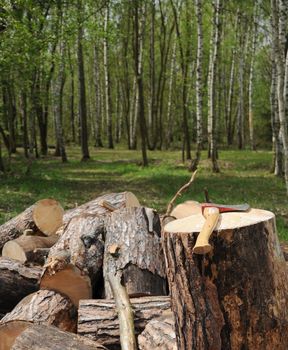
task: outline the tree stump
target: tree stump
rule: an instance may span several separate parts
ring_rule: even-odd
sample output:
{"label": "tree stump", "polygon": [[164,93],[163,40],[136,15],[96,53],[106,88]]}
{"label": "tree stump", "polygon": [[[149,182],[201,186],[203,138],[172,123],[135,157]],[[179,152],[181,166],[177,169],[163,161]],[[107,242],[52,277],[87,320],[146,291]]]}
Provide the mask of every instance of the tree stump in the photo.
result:
{"label": "tree stump", "polygon": [[[120,348],[119,342],[120,344],[119,322],[116,309],[115,308],[115,301],[111,299],[95,299],[91,300],[81,300],[79,304],[78,315],[78,323],[77,330],[78,334],[82,335],[98,342],[106,346],[112,347],[118,346]],[[135,335],[138,335],[142,332],[149,321],[158,319],[163,313],[171,310],[170,297],[166,296],[155,296],[151,297],[133,298],[130,300],[134,314]]]}
{"label": "tree stump", "polygon": [[99,344],[84,337],[78,336],[77,335],[62,331],[57,328],[52,326],[42,325],[33,325],[26,328],[16,339],[11,349],[12,350],[21,350],[25,349],[34,350],[62,350],[66,349],[73,350],[105,350],[106,348]]}
{"label": "tree stump", "polygon": [[163,313],[159,318],[153,319],[149,321],[144,330],[138,337],[138,344],[140,350],[177,350],[177,347],[175,331],[174,318],[172,312],[168,311]]}
{"label": "tree stump", "polygon": [[14,240],[5,243],[2,252],[2,256],[17,260],[23,263],[30,262],[34,262],[43,261],[43,254],[38,253],[34,252],[39,248],[49,248],[53,246],[57,241],[59,237],[56,235],[52,235],[48,237],[34,236],[29,236],[23,235],[18,238]]}
{"label": "tree stump", "polygon": [[246,213],[229,213],[221,214],[220,222],[211,238],[211,243],[214,249],[209,255],[193,255],[192,251],[197,235],[204,223],[204,217],[197,215],[173,221],[164,227],[164,245],[167,264],[168,279],[172,300],[172,307],[175,316],[177,340],[179,349],[254,349],[264,350],[273,349],[288,349],[288,300],[287,267],[281,251],[276,232],[274,213],[262,210],[253,209]]}
{"label": "tree stump", "polygon": [[33,323],[38,324],[52,325],[56,326],[62,330],[73,332],[76,330],[76,319],[77,311],[75,307],[69,299],[53,291],[41,290],[28,296],[21,300],[21,302],[17,304],[13,311],[5,315],[0,322],[0,350],[10,349],[16,338],[20,334]]}
{"label": "tree stump", "polygon": [[68,296],[72,301],[77,306],[80,299],[92,298],[92,287],[96,285],[102,271],[104,244],[103,240],[104,228],[104,222],[102,217],[89,214],[82,214],[71,218],[65,228],[62,236],[50,250],[45,268],[40,284],[40,288],[54,290]]}
{"label": "tree stump", "polygon": [[69,210],[65,212],[63,219],[64,224],[68,222],[72,217],[78,216],[84,213],[87,214],[100,215],[104,215],[108,213],[117,209],[129,207],[139,207],[140,204],[137,198],[133,193],[129,192],[124,192],[120,193],[111,193],[103,195],[82,205],[75,208]]}
{"label": "tree stump", "polygon": [[38,267],[28,267],[24,266],[20,263],[11,259],[0,257],[0,312],[6,313],[11,311],[19,301],[29,294],[33,293],[39,289],[39,280],[41,275],[42,269]]}
{"label": "tree stump", "polygon": [[[105,286],[105,297],[108,299],[113,297],[107,276],[112,268],[116,271],[122,271],[123,281],[128,293],[130,297],[134,297],[144,295],[166,295],[166,274],[164,256],[161,241],[161,230],[159,217],[157,213],[151,209],[140,207],[138,208],[126,208],[115,211],[106,217],[105,226],[106,235],[105,238],[105,248],[103,269]],[[115,260],[116,269],[111,262],[111,249],[115,249],[114,254],[118,256]]]}
{"label": "tree stump", "polygon": [[17,238],[22,235],[24,231],[28,229],[34,232],[39,231],[45,235],[49,235],[54,234],[57,230],[62,224],[63,213],[63,209],[60,204],[56,201],[52,199],[44,199],[36,203],[17,216],[13,218],[4,224],[0,226],[0,251],[4,244],[9,241]]}

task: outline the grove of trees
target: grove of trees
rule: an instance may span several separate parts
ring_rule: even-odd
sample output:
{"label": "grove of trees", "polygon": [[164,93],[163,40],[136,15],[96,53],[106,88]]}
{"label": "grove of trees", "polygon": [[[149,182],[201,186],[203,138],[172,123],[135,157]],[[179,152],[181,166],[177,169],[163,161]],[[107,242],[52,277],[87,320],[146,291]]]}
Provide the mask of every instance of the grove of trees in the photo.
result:
{"label": "grove of trees", "polygon": [[225,1],[219,0],[47,0],[3,0],[0,7],[0,170],[5,170],[1,155],[1,147],[6,147],[9,156],[22,148],[27,159],[48,155],[48,147],[53,147],[53,152],[65,162],[70,158],[65,146],[73,144],[81,146],[82,160],[89,160],[89,147],[104,147],[113,148],[117,143],[126,144],[128,149],[142,149],[143,166],[148,165],[147,149],[182,149],[182,160],[189,160],[191,170],[196,169],[201,157],[210,157],[213,171],[219,172],[219,149],[224,147],[255,150],[264,147],[273,149],[274,157],[273,172],[279,176],[284,176],[288,190],[288,134],[287,130],[288,104],[287,14],[288,6],[285,0]]}

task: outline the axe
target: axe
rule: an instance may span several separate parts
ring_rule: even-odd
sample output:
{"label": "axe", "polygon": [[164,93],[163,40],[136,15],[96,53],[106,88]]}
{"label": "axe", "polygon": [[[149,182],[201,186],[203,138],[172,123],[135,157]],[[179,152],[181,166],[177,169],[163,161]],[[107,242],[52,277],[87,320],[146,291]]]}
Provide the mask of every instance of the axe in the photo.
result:
{"label": "axe", "polygon": [[203,203],[201,205],[202,213],[206,219],[206,220],[197,238],[196,243],[193,249],[193,253],[198,254],[204,254],[208,253],[212,250],[212,246],[209,243],[209,239],[219,220],[221,213],[232,212],[243,212],[247,211],[251,208],[248,204],[234,205],[224,205],[212,203]]}

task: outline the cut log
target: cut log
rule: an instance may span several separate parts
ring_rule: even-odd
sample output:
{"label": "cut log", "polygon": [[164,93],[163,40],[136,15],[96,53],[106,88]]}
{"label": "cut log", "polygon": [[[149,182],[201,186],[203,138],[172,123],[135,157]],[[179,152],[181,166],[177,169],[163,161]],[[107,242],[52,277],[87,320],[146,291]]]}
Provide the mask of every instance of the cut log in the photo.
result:
{"label": "cut log", "polygon": [[140,204],[136,196],[131,192],[123,192],[121,193],[111,193],[103,195],[80,206],[72,209],[65,212],[63,219],[63,222],[66,223],[73,217],[80,215],[84,213],[86,214],[103,215],[120,208],[139,207]]}
{"label": "cut log", "polygon": [[[119,346],[120,342],[119,323],[114,300],[94,299],[92,300],[81,300],[79,304],[78,315],[78,334],[82,335],[98,342],[106,346],[112,347]],[[166,296],[155,296],[151,297],[133,298],[130,300],[134,314],[135,335],[139,335],[142,332],[149,321],[158,319],[162,314],[164,312],[171,310],[170,306],[170,297]]]}
{"label": "cut log", "polygon": [[253,209],[246,213],[229,213],[221,214],[220,222],[211,238],[211,243],[214,249],[209,255],[200,256],[191,254],[198,233],[205,221],[202,215],[195,215],[182,219],[176,220],[166,225],[164,229],[164,243],[169,284],[172,300],[172,307],[175,318],[177,343],[179,349],[250,349],[263,350],[288,348],[288,301],[287,268],[276,233],[274,213],[262,210]]}
{"label": "cut log", "polygon": [[144,330],[138,337],[138,345],[140,350],[177,350],[177,345],[176,340],[174,320],[172,312],[165,312],[162,316],[156,319],[152,319],[146,326]]}
{"label": "cut log", "polygon": [[[52,235],[48,237],[32,236],[27,236],[23,235],[18,238],[14,240],[5,243],[2,252],[2,256],[14,259],[19,261],[23,263],[27,262],[32,262],[39,261],[39,255],[41,261],[41,256],[39,252],[35,253],[38,248],[49,248],[53,246],[57,241],[59,237],[56,235]],[[43,253],[42,255],[42,261],[43,259]]]}
{"label": "cut log", "polygon": [[32,350],[61,350],[65,349],[74,350],[105,350],[106,348],[99,344],[84,337],[78,336],[77,335],[62,331],[55,327],[51,326],[36,325],[32,325],[24,330],[16,339],[11,349],[12,350],[23,350],[27,349]]}
{"label": "cut log", "polygon": [[12,345],[19,334],[32,323],[38,324],[53,325],[62,330],[73,332],[76,330],[76,319],[77,311],[75,307],[69,299],[53,291],[47,291],[41,290],[24,298],[13,310],[13,311],[5,315],[0,322],[0,350],[8,344]]}
{"label": "cut log", "polygon": [[54,290],[66,295],[77,305],[80,299],[92,298],[92,290],[101,276],[103,261],[104,241],[103,243],[104,225],[103,217],[89,214],[84,214],[73,217],[66,226],[62,236],[50,250],[45,267],[45,271],[41,279],[40,288]]}
{"label": "cut log", "polygon": [[62,207],[56,200],[52,199],[44,199],[37,202],[33,210],[33,220],[40,231],[47,236],[54,235],[59,228],[63,223],[63,219],[64,211]]}
{"label": "cut log", "polygon": [[6,313],[12,310],[19,301],[29,294],[33,293],[39,289],[39,281],[41,274],[42,269],[39,267],[25,267],[20,263],[11,259],[0,257],[0,312]]}
{"label": "cut log", "polygon": [[[22,235],[25,230],[30,229],[34,232],[41,231],[40,227],[50,234],[54,234],[58,228],[62,225],[62,219],[60,223],[59,217],[61,216],[61,213],[63,217],[63,209],[57,201],[51,199],[47,199],[38,202],[25,210],[25,211],[10,220],[4,224],[0,226],[0,251],[4,244],[9,241],[17,238]],[[42,217],[43,223],[40,218],[37,214],[37,223],[39,227],[35,223],[33,218],[33,214],[34,210],[38,213],[38,207],[43,208],[42,202],[45,201],[46,205],[45,206],[46,210],[45,215]]]}
{"label": "cut log", "polygon": [[140,207],[138,208],[126,208],[115,211],[106,217],[105,224],[106,235],[105,238],[105,244],[104,263],[103,270],[105,286],[105,297],[108,299],[113,297],[108,281],[107,277],[111,268],[114,268],[111,263],[111,249],[115,248],[115,254],[119,255],[115,263],[117,271],[122,271],[123,281],[130,297],[145,295],[166,295],[166,274],[164,256],[161,241],[161,229],[159,217],[157,213],[151,209]]}

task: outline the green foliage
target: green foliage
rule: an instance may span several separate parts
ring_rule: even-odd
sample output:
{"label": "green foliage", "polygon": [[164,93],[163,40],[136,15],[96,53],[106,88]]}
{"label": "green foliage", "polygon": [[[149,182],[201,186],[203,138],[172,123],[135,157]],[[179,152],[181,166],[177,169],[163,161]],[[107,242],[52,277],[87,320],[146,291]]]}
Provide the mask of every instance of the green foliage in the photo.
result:
{"label": "green foliage", "polygon": [[[142,204],[155,208],[160,212],[164,212],[169,201],[180,187],[188,181],[190,176],[185,166],[179,161],[181,157],[180,152],[150,152],[151,167],[143,169],[139,164],[141,157],[137,151],[117,150],[94,150],[91,161],[79,164],[80,152],[75,148],[68,148],[70,162],[66,164],[59,164],[59,160],[52,157],[35,161],[31,167],[29,175],[25,175],[26,168],[22,157],[18,156],[12,159],[13,173],[1,178],[0,199],[0,221],[4,222],[41,198],[53,197],[61,202],[63,206],[67,209],[96,197],[102,193],[122,191],[130,191],[134,192]],[[276,214],[279,235],[282,240],[288,240],[288,221],[287,200],[282,180],[273,176],[270,172],[272,153],[265,151],[252,152],[248,151],[222,151],[220,165],[222,170],[221,174],[213,174],[208,160],[202,160],[196,179],[189,191],[180,198],[178,202],[190,199],[204,202],[204,188],[208,188],[211,199],[216,202],[234,204],[246,202],[252,207],[270,210]]]}

